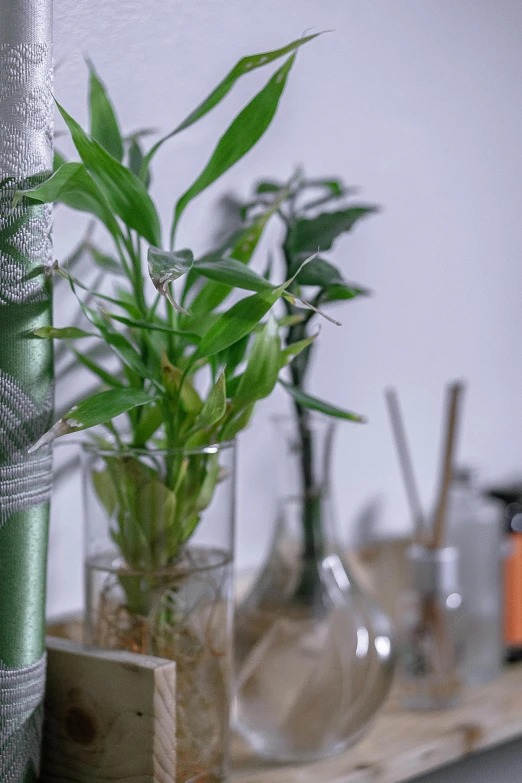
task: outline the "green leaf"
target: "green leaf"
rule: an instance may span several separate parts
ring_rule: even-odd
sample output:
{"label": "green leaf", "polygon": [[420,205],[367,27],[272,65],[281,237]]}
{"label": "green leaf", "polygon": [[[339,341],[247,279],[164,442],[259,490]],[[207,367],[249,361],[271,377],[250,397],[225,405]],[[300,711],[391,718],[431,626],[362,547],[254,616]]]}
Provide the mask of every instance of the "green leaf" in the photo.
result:
{"label": "green leaf", "polygon": [[255,401],[237,414],[229,419],[223,428],[220,438],[221,441],[231,440],[248,425],[255,407]]}
{"label": "green leaf", "polygon": [[340,197],[346,192],[344,185],[341,180],[333,179],[314,179],[306,179],[303,183],[305,187],[318,187],[325,188],[331,196]]}
{"label": "green leaf", "polygon": [[195,510],[199,513],[208,507],[212,499],[219,477],[220,471],[219,458],[219,454],[208,454],[205,477],[201,485],[201,489],[198,495],[196,502]]}
{"label": "green leaf", "polygon": [[86,429],[111,420],[135,407],[150,403],[152,399],[150,395],[141,390],[125,388],[126,389],[115,389],[98,393],[82,401],[78,406],[63,417],[74,430]]}
{"label": "green leaf", "polygon": [[111,312],[105,314],[111,319],[128,326],[132,328],[141,329],[149,331],[154,331],[182,336],[191,342],[199,342],[200,337],[197,333],[174,329],[171,327],[154,321],[150,321],[128,318]]}
{"label": "green leaf", "polygon": [[91,135],[112,157],[121,162],[123,155],[123,144],[117,118],[113,107],[108,97],[104,86],[98,77],[92,63],[88,62],[90,73],[90,105]]}
{"label": "green leaf", "polygon": [[227,378],[227,394],[230,399],[234,398],[238,388],[243,376],[243,372],[238,375],[233,375],[229,378]]}
{"label": "green leaf", "polygon": [[80,353],[74,349],[72,349],[78,362],[83,365],[99,378],[105,383],[110,386],[120,388],[125,388],[124,384],[122,383],[114,373],[110,373],[90,359],[88,355],[84,353]]}
{"label": "green leaf", "polygon": [[281,369],[292,361],[298,355],[312,344],[319,334],[317,332],[316,334],[290,344],[281,352],[280,363],[280,369]]}
{"label": "green leaf", "polygon": [[185,411],[191,414],[197,415],[201,412],[203,405],[201,398],[188,377],[184,376],[181,370],[170,362],[165,352],[163,352],[161,359],[162,379],[167,392],[171,398],[177,399],[178,392]]}
{"label": "green leaf", "polygon": [[66,159],[58,150],[54,149],[53,156],[53,173],[55,172],[68,161]]}
{"label": "green leaf", "polygon": [[102,323],[101,319],[96,325],[105,340],[122,361],[142,379],[149,378],[150,372],[143,362],[138,352],[126,338],[119,332]]}
{"label": "green leaf", "polygon": [[121,297],[120,299],[108,296],[86,285],[76,278],[69,274],[64,269],[58,269],[57,272],[68,281],[83,311],[83,304],[76,291],[76,287],[80,288],[88,293],[89,297],[95,297],[120,307],[127,312],[133,317],[137,314],[139,314],[139,310],[135,304],[132,295],[127,292],[120,290],[119,293]]}
{"label": "green leaf", "polygon": [[362,206],[353,206],[344,210],[321,214],[314,218],[309,219],[301,218],[296,220],[293,226],[289,229],[286,244],[291,256],[301,253],[308,253],[327,250],[331,248],[336,238],[342,233],[350,231],[355,224],[364,217],[377,212],[377,207],[361,205]]}
{"label": "green leaf", "polygon": [[251,338],[251,334],[247,334],[240,340],[231,345],[222,355],[218,355],[221,360],[224,367],[227,381],[231,378],[239,364],[243,361]]}
{"label": "green leaf", "polygon": [[165,251],[159,248],[153,247],[149,247],[148,252],[148,265],[150,277],[157,291],[168,300],[175,309],[187,315],[189,315],[172,297],[170,291],[170,284],[190,271],[194,263],[192,251],[188,249],[177,251]]}
{"label": "green leaf", "polygon": [[[298,276],[305,267],[308,264],[314,260],[317,254],[312,254],[314,255],[309,256],[302,261],[288,279],[281,285],[277,287],[274,291],[280,295],[284,295],[287,289]],[[290,301],[292,298],[289,294],[286,298]]]}
{"label": "green leaf", "polygon": [[[138,375],[142,379],[149,378],[150,372],[143,362],[138,352],[130,342],[119,332],[112,327],[108,316],[104,316],[85,305],[77,295],[77,299],[83,312],[86,317],[98,330],[105,341],[128,368]],[[70,278],[71,287],[76,296],[74,283]]]}
{"label": "green leaf", "polygon": [[96,334],[87,332],[76,327],[71,327],[57,328],[49,326],[41,327],[33,330],[33,333],[36,337],[48,339],[72,339],[88,337],[99,337]]}
{"label": "green leaf", "polygon": [[22,196],[33,202],[42,203],[51,203],[60,202],[76,210],[89,213],[100,219],[114,237],[119,233],[118,225],[102,193],[82,163],[65,163],[47,180],[40,185],[26,191],[16,191],[15,196],[15,205]]}
{"label": "green leaf", "polygon": [[255,335],[245,371],[242,376],[241,381],[232,402],[234,408],[238,410],[255,401],[269,396],[276,384],[281,362],[281,346],[278,326],[276,321],[271,314],[260,332]]}
{"label": "green leaf", "polygon": [[194,429],[210,429],[224,417],[226,410],[226,389],[225,374],[223,370],[219,376],[199,414]]}
{"label": "green leaf", "polygon": [[77,122],[58,104],[58,108],[68,127],[77,150],[83,162],[105,195],[111,208],[121,219],[127,227],[134,230],[151,244],[157,246],[161,244],[159,219],[154,205],[142,181],[109,154],[96,140],[90,139]]}
{"label": "green leaf", "polygon": [[212,325],[218,321],[221,316],[221,313],[211,312],[202,312],[195,315],[191,313],[188,317],[184,317],[181,320],[183,327],[189,327],[191,333],[194,333],[201,338],[209,329]]}
{"label": "green leaf", "polygon": [[34,452],[43,445],[50,443],[56,438],[73,432],[77,432],[107,422],[137,406],[143,405],[151,402],[153,398],[141,390],[125,388],[127,389],[114,389],[98,393],[84,400],[74,407],[47,432],[29,449],[29,453]]}
{"label": "green leaf", "polygon": [[277,192],[283,188],[283,184],[273,181],[262,181],[258,182],[253,191],[257,194],[272,193]]}
{"label": "green leaf", "polygon": [[291,52],[296,50],[301,46],[322,33],[318,33],[298,39],[279,49],[242,58],[202,103],[197,106],[176,128],[157,142],[147,155],[142,170],[143,177],[152,158],[158,150],[165,142],[203,117],[225,97],[240,77],[256,69],[274,61]]}
{"label": "green leaf", "polygon": [[306,317],[302,314],[293,314],[289,315],[283,316],[277,320],[280,327],[289,327],[294,326],[303,322]]}
{"label": "green leaf", "polygon": [[[269,220],[279,207],[282,198],[275,201],[270,208],[257,217],[252,224],[238,234],[234,234],[234,240],[231,244],[230,251],[230,257],[246,265],[250,260]],[[213,310],[226,299],[232,289],[229,285],[212,281],[205,285],[191,303],[191,311],[198,314],[207,313]]]}
{"label": "green leaf", "polygon": [[103,253],[91,244],[88,249],[96,265],[106,271],[116,275],[126,277],[125,273],[120,262],[113,257]]}
{"label": "green leaf", "polygon": [[290,394],[298,404],[309,409],[317,411],[333,417],[361,423],[366,423],[365,417],[339,408],[317,398],[311,396],[300,389],[285,382],[280,379],[279,382]]}
{"label": "green leaf", "polygon": [[323,311],[317,308],[314,304],[296,296],[290,292],[284,291],[283,294],[284,299],[295,307],[302,308],[306,310],[311,310],[337,326],[341,326],[341,323]]}
{"label": "green leaf", "polygon": [[322,195],[318,196],[302,204],[302,211],[307,212],[311,210],[317,211],[319,207],[329,205],[334,202],[355,194],[356,189],[346,187],[341,180],[317,179],[306,179],[301,182],[299,189],[303,194],[311,189],[314,190],[321,189]]}
{"label": "green leaf", "polygon": [[252,331],[263,317],[277,301],[279,294],[266,292],[249,296],[236,303],[228,310],[221,314],[217,321],[204,333],[201,342],[192,358],[193,362],[202,357],[209,357],[226,349]]}
{"label": "green leaf", "polygon": [[367,289],[343,281],[343,282],[327,286],[321,296],[321,302],[325,303],[352,299],[359,296],[366,296],[370,295],[370,291]]}
{"label": "green leaf", "polygon": [[[321,303],[333,301],[351,299],[361,295],[369,295],[368,289],[351,284],[345,281],[337,268],[323,258],[316,257],[302,269],[296,278],[299,285],[312,286],[317,286],[323,289],[320,295],[320,299]],[[296,260],[297,264],[302,256],[298,256]]]}
{"label": "green leaf", "polygon": [[159,248],[153,247],[149,247],[148,252],[148,257],[149,271],[151,278],[155,285],[173,282],[186,273],[192,268],[194,261],[192,251],[188,249],[177,251],[165,251]]}
{"label": "green leaf", "polygon": [[106,469],[102,471],[96,470],[92,470],[90,474],[96,493],[101,503],[102,503],[110,519],[119,505],[119,500],[117,488],[109,470]]}
{"label": "green leaf", "polygon": [[153,402],[143,412],[137,425],[134,429],[133,445],[138,448],[145,445],[147,442],[163,423],[164,419],[164,412],[162,406]]}
{"label": "green leaf", "polygon": [[[282,294],[294,303],[299,303],[301,306],[315,308],[304,301],[298,300],[292,295],[286,293],[286,289],[305,265],[316,256],[312,255],[304,261],[292,277],[276,288],[272,287],[270,291],[264,291],[241,300],[219,316],[219,317],[204,334],[196,352],[192,355],[192,361],[220,353],[255,329],[261,319],[275,303]],[[329,316],[324,316],[335,323]]]}
{"label": "green leaf", "polygon": [[194,270],[205,277],[226,285],[232,287],[259,292],[272,290],[274,286],[243,263],[232,258],[218,258],[214,259],[211,258],[194,262]]}
{"label": "green leaf", "polygon": [[171,490],[161,481],[155,480],[138,487],[136,492],[134,514],[144,531],[148,545],[143,551],[150,550],[151,564],[156,568],[166,566],[171,553],[166,545],[168,540],[168,535],[174,526],[177,501],[175,493]]}
{"label": "green leaf", "polygon": [[221,138],[204,170],[193,184],[177,202],[171,233],[171,245],[172,245],[176,227],[185,208],[192,199],[204,190],[242,158],[258,141],[270,125],[276,110],[285,85],[288,74],[296,56],[292,55],[274,75],[267,84],[241,112],[235,119]]}
{"label": "green leaf", "polygon": [[[137,138],[133,136],[130,141],[128,152],[128,167],[136,176],[140,176],[141,169],[144,161],[144,156],[141,147]],[[150,169],[147,169],[143,181],[147,189],[150,187],[151,179]]]}
{"label": "green leaf", "polygon": [[[341,274],[338,269],[329,262],[320,257],[316,257],[302,269],[296,279],[300,285],[306,285],[324,287],[334,283],[342,283],[344,282]],[[302,256],[296,257],[296,265],[298,265]]]}

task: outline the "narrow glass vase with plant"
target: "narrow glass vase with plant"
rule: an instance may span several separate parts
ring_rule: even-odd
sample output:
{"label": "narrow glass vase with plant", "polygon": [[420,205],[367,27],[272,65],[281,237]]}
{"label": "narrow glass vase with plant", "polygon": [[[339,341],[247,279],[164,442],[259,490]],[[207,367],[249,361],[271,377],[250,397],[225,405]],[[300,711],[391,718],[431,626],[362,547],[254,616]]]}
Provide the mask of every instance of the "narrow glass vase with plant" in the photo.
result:
{"label": "narrow glass vase with plant", "polygon": [[[336,179],[307,179],[300,170],[287,183],[259,182],[249,203],[236,205],[240,231],[270,211],[284,224],[280,255],[285,277],[291,280],[283,301],[286,311],[282,336],[287,351],[302,348],[288,367],[289,378],[279,380],[291,397],[294,415],[288,420],[277,420],[277,434],[285,438],[286,456],[278,500],[278,516],[272,546],[264,568],[236,614],[237,718],[239,728],[260,754],[286,761],[310,760],[342,750],[359,738],[388,692],[393,666],[390,622],[380,609],[358,588],[338,541],[330,494],[330,471],[335,418],[362,422],[362,418],[309,395],[305,389],[316,344],[318,310],[330,304],[350,300],[368,293],[362,286],[349,283],[327,257],[336,240],[377,208],[352,201],[353,192]],[[315,256],[303,266],[312,252]]]}
{"label": "narrow glass vase with plant", "polygon": [[[177,661],[176,746],[176,777],[177,783],[222,781],[226,776],[230,689],[231,629],[230,565],[232,556],[234,489],[233,439],[249,422],[257,401],[271,394],[282,368],[304,348],[302,342],[282,347],[280,334],[286,320],[277,320],[271,308],[287,296],[297,273],[280,284],[274,284],[247,266],[276,204],[270,206],[236,234],[234,242],[196,259],[189,249],[175,249],[176,226],[189,202],[225,172],[259,140],[273,118],[298,47],[315,36],[309,36],[276,51],[244,58],[193,113],[143,155],[137,135],[122,139],[117,118],[103,85],[91,65],[90,86],[90,134],[59,106],[81,161],[67,162],[60,158],[54,175],[40,186],[16,195],[34,202],[56,202],[93,215],[113,240],[112,254],[89,239],[85,246],[104,278],[89,286],[70,269],[55,265],[55,273],[67,280],[81,310],[83,322],[69,327],[37,329],[34,338],[79,341],[87,350],[72,348],[77,361],[101,379],[102,389],[71,408],[33,448],[66,434],[101,426],[85,445],[85,504],[87,528],[87,639],[102,646],[168,657]],[[169,250],[163,250],[157,209],[149,194],[150,163],[163,142],[192,125],[221,100],[241,75],[289,55],[265,86],[238,115],[220,139],[206,167],[175,205]],[[101,364],[89,347],[92,341],[108,346],[117,363]],[[141,264],[146,253],[151,285],[146,285]],[[223,304],[230,294],[247,293],[232,305]],[[114,273],[115,286],[107,291],[107,275]]]}

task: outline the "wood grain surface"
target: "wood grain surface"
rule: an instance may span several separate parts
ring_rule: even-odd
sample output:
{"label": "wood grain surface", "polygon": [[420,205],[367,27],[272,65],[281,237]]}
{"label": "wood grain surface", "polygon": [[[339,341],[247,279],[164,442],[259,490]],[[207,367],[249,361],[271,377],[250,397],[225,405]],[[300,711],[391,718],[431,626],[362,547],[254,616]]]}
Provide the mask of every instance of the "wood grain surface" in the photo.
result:
{"label": "wood grain surface", "polygon": [[103,651],[86,647],[76,642],[47,637],[48,664],[41,783],[175,783],[175,664],[167,660],[125,652]]}

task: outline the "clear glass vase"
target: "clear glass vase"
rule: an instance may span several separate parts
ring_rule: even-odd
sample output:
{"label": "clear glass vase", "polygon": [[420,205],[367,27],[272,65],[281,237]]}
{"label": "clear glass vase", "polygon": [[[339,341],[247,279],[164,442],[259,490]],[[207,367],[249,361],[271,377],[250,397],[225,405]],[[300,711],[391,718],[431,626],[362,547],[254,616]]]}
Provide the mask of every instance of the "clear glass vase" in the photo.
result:
{"label": "clear glass vase", "polygon": [[176,661],[176,783],[217,783],[227,779],[232,666],[232,566],[234,523],[234,449],[232,443],[190,451],[103,450],[88,444],[83,450],[84,497],[86,524],[86,641],[98,646],[164,657]]}
{"label": "clear glass vase", "polygon": [[370,597],[361,591],[347,565],[335,534],[329,483],[329,471],[334,427],[324,416],[307,419],[297,430],[290,421],[277,420],[277,430],[285,434],[287,467],[279,497],[277,524],[269,556],[249,594],[237,609],[235,618],[236,726],[259,755],[280,761],[309,761],[340,752],[358,740],[369,724],[388,692],[394,667],[394,655],[390,621]]}

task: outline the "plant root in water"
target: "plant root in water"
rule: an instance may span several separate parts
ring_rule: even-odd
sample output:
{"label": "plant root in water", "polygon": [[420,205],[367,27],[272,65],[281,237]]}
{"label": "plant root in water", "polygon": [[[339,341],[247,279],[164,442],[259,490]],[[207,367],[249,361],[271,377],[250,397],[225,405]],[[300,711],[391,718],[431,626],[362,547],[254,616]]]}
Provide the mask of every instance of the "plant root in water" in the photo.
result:
{"label": "plant root in water", "polygon": [[227,631],[227,601],[223,594],[223,584],[208,572],[192,578],[191,590],[198,595],[196,601],[187,607],[180,595],[184,588],[163,590],[157,603],[147,616],[132,613],[124,603],[113,574],[108,576],[99,597],[97,613],[91,625],[91,641],[100,647],[162,657],[176,662],[176,783],[222,783],[226,778],[229,712],[229,685],[231,673],[230,641]]}

